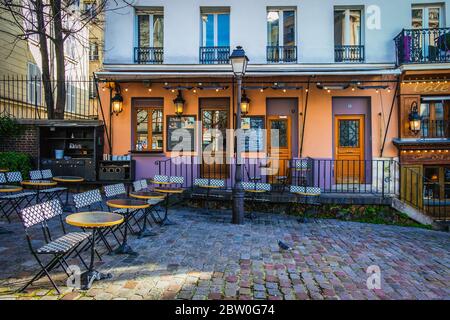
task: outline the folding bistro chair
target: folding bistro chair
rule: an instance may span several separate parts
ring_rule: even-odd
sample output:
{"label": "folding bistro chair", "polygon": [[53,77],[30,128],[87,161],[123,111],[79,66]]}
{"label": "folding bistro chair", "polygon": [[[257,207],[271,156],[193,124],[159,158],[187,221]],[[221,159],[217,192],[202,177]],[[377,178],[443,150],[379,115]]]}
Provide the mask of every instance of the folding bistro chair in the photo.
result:
{"label": "folding bistro chair", "polygon": [[[122,183],[118,183],[120,184],[107,185],[103,187],[104,192],[107,199],[113,199],[119,197],[127,197],[128,195],[124,184]],[[134,220],[134,225],[138,224],[139,228],[141,232],[141,228],[139,226],[138,221],[136,218],[136,214],[142,210],[122,209],[115,209],[111,211],[114,213],[122,214],[123,215],[130,214],[130,218]],[[124,225],[128,225],[130,227],[130,231],[131,233],[135,233],[135,231],[134,231],[129,223],[128,223]]]}
{"label": "folding bistro chair", "polygon": [[[23,191],[4,195],[0,195],[0,199],[2,203],[0,207],[2,213],[7,219],[10,223],[10,215],[14,213],[19,214],[22,207],[25,207],[31,204],[32,198],[37,194],[33,191]],[[4,183],[8,182],[14,184],[18,184],[23,180],[20,172],[6,172],[6,180],[4,175],[0,173],[0,183]],[[24,201],[26,203],[23,205]]]}
{"label": "folding bistro chair", "polygon": [[132,182],[134,183],[133,184],[133,187],[134,191],[142,191],[148,189],[148,187],[147,180],[143,179]]}
{"label": "folding bistro chair", "polygon": [[[212,191],[225,188],[225,180],[219,179],[196,178],[193,184],[195,188],[192,196],[200,198],[205,199],[207,203],[214,200],[224,198],[224,195],[211,192]],[[209,207],[207,204],[207,210]]]}
{"label": "folding bistro chair", "polygon": [[297,198],[300,198],[298,202],[304,205],[304,216],[303,218],[304,222],[307,222],[308,214],[307,210],[311,207],[314,208],[314,213],[318,213],[317,212],[318,207],[319,209],[320,203],[317,199],[321,196],[321,191],[320,187],[314,187],[300,186],[290,185],[290,192],[295,194]]}
{"label": "folding bistro chair", "polygon": [[[95,189],[81,193],[79,193],[74,195],[74,202],[76,211],[79,212],[86,210],[92,211],[95,210],[106,211],[110,211],[104,208],[103,204],[103,200],[99,190]],[[105,245],[110,254],[113,250],[106,237],[110,232],[120,246],[121,242],[115,233],[116,229],[121,233],[119,226],[114,227],[102,229],[98,231],[99,237],[96,241],[102,241]]]}
{"label": "folding bistro chair", "polygon": [[[149,209],[147,214],[145,214],[145,215],[147,219],[148,214],[150,214],[155,222],[155,223],[159,223],[162,219],[159,213],[163,210],[157,206],[161,203],[154,203],[157,201],[150,199],[147,201],[152,205]],[[138,192],[139,191],[150,191],[148,184],[146,179],[142,179],[133,182],[133,187],[134,191]],[[149,225],[152,225],[150,221],[146,220],[151,224]],[[162,199],[161,202],[163,201]]]}
{"label": "folding bistro chair", "polygon": [[[54,188],[49,188],[40,190],[40,193],[44,195],[50,200],[54,198],[56,198],[60,199],[64,192],[66,192],[66,201],[65,205],[67,206],[68,200],[68,195],[69,191],[67,187],[52,187]],[[39,179],[52,180],[53,176],[52,172],[50,169],[40,170],[41,174],[41,178]],[[30,178],[31,176],[31,171],[30,173]]]}
{"label": "folding bistro chair", "polygon": [[244,200],[250,201],[251,210],[247,216],[251,219],[255,218],[254,217],[255,205],[258,201],[264,203],[270,202],[270,199],[258,196],[271,191],[272,187],[270,183],[248,182],[242,182],[242,187],[245,193]]}
{"label": "folding bistro chair", "polygon": [[[70,276],[69,270],[69,266],[66,259],[75,253],[81,258],[77,250],[82,243],[92,235],[90,233],[82,232],[75,232],[67,233],[52,241],[48,228],[47,221],[59,215],[61,219],[62,210],[60,202],[56,199],[51,201],[42,203],[22,209],[20,214],[25,230],[26,237],[29,248],[39,265],[41,269],[27,284],[20,289],[19,292],[23,291],[35,281],[46,275],[56,291],[60,293],[58,288],[49,273],[57,266],[61,266],[67,275]],[[33,239],[31,235],[30,228],[40,224],[43,232],[45,244],[37,249],[33,248]],[[42,256],[51,256],[50,261],[45,264],[41,259]],[[82,259],[80,260],[86,265]]]}

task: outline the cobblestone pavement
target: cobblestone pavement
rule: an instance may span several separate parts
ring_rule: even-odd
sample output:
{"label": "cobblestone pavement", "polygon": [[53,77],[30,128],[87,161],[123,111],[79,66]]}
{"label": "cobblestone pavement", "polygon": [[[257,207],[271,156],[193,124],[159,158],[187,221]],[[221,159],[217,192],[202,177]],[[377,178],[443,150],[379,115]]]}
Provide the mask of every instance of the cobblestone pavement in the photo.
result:
{"label": "cobblestone pavement", "polygon": [[[178,224],[156,229],[158,236],[141,239],[131,236],[130,244],[140,255],[136,257],[103,255],[103,261],[96,263],[97,270],[114,273],[113,279],[96,282],[89,291],[81,291],[65,286],[66,275],[60,270],[52,272],[63,293],[59,296],[52,288],[47,278],[42,278],[21,295],[14,292],[38,271],[38,266],[28,250],[21,225],[17,220],[10,224],[1,221],[0,228],[10,232],[0,234],[0,299],[345,299],[450,299],[450,237],[448,233],[412,228],[323,220],[307,223],[300,223],[293,217],[271,214],[260,215],[257,219],[240,226],[229,224],[231,212],[208,212],[198,209],[178,208],[171,212],[171,218]],[[366,269],[372,265],[380,266],[381,273],[381,289],[368,289]],[[276,243],[279,239],[293,247],[291,251],[281,251]]]}

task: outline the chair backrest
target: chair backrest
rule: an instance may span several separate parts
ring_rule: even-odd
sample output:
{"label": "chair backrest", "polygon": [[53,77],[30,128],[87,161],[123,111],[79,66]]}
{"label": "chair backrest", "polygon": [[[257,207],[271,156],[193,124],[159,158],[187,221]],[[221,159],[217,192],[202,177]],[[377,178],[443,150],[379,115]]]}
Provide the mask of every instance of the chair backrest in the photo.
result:
{"label": "chair backrest", "polygon": [[138,180],[133,182],[133,185],[134,191],[140,191],[140,190],[148,188],[148,185],[146,180],[144,179],[140,180]]}
{"label": "chair backrest", "polygon": [[242,182],[242,186],[244,190],[260,190],[271,191],[271,184],[267,183],[246,182]]}
{"label": "chair backrest", "polygon": [[120,195],[125,195],[127,194],[125,186],[123,183],[118,183],[120,184],[116,184],[104,186],[104,191],[107,198],[114,197]]}
{"label": "chair backrest", "polygon": [[75,207],[78,209],[85,207],[90,206],[97,203],[101,203],[102,201],[101,193],[100,193],[99,189],[96,189],[92,190],[77,194],[74,195],[73,200],[74,198]]}
{"label": "chair backrest", "polygon": [[41,170],[41,174],[43,179],[49,179],[53,178],[53,175],[51,169],[44,169],[46,170]]}
{"label": "chair backrest", "polygon": [[153,179],[153,181],[158,182],[169,182],[169,176],[165,175],[155,175]]}
{"label": "chair backrest", "polygon": [[178,184],[183,184],[184,182],[184,177],[182,176],[170,176],[169,179],[170,182]]}
{"label": "chair backrest", "polygon": [[50,201],[42,203],[42,211],[41,211],[44,216],[44,218],[48,220],[53,218],[54,217],[60,216],[63,214],[63,210],[60,201],[57,199],[55,199]]}
{"label": "chair backrest", "polygon": [[212,179],[200,178],[196,178],[194,181],[194,186],[198,186],[205,185],[210,186],[225,187],[225,181],[221,179]]}
{"label": "chair backrest", "polygon": [[7,172],[6,174],[8,182],[21,182],[23,179],[21,173],[22,172],[16,171],[14,172]]}
{"label": "chair backrest", "polygon": [[35,180],[39,180],[43,179],[42,174],[40,170],[32,170],[29,172],[30,178],[30,179]]}
{"label": "chair backrest", "polygon": [[306,159],[297,159],[299,160],[295,160],[295,168],[298,169],[307,169],[308,167],[308,162],[310,162]]}
{"label": "chair backrest", "polygon": [[321,193],[321,188],[319,187],[307,187],[303,186],[291,185],[290,188],[290,192],[295,193],[302,193],[314,195],[320,195]]}
{"label": "chair backrest", "polygon": [[45,221],[45,218],[43,212],[45,208],[48,208],[48,203],[46,202],[44,203],[38,204],[31,206],[25,208],[20,211],[20,216],[23,224],[26,229],[31,227],[37,224],[41,223]]}
{"label": "chair backrest", "polygon": [[6,183],[6,177],[4,173],[0,173],[0,184]]}

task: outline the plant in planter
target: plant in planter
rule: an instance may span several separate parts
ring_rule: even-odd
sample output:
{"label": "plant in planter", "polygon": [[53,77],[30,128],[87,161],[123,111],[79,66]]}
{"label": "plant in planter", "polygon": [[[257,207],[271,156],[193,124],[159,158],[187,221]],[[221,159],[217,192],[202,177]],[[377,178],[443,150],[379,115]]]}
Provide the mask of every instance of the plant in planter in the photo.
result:
{"label": "plant in planter", "polygon": [[2,152],[0,155],[0,168],[6,168],[10,171],[20,171],[24,179],[27,179],[29,172],[32,168],[30,156],[24,153],[18,152]]}

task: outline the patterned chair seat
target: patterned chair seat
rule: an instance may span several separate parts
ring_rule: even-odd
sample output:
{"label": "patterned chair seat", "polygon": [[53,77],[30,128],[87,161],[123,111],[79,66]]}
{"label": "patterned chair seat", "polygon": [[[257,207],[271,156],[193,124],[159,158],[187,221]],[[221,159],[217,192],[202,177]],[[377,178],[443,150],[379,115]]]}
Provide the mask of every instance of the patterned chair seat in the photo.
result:
{"label": "patterned chair seat", "polygon": [[290,188],[290,192],[293,193],[300,193],[310,195],[315,195],[319,196],[321,194],[321,190],[319,187],[315,187],[297,186],[291,186]]}
{"label": "patterned chair seat", "polygon": [[61,237],[37,249],[37,252],[42,254],[47,253],[51,254],[60,253],[65,253],[69,251],[83,241],[91,236],[91,234],[87,232],[72,232]]}
{"label": "patterned chair seat", "polygon": [[196,178],[194,181],[194,186],[213,186],[221,188],[225,187],[225,181],[221,179],[212,179],[200,178]]}

